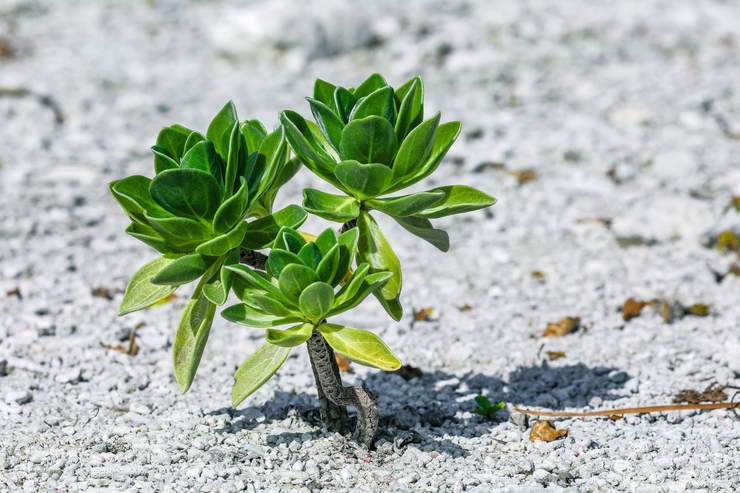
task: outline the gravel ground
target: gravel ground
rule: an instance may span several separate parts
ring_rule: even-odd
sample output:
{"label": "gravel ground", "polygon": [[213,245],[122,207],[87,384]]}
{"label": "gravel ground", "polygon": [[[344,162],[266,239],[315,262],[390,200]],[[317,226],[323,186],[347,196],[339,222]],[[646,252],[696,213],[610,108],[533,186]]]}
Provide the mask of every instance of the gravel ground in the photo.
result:
{"label": "gravel ground", "polygon": [[[606,419],[561,419],[555,425],[570,429],[567,439],[530,443],[528,426],[510,405],[568,409],[667,404],[681,388],[703,389],[712,382],[740,385],[740,276],[714,276],[728,269],[734,257],[711,248],[712,239],[725,228],[740,230],[740,216],[725,207],[733,195],[740,195],[740,4],[730,1],[515,2],[469,1],[346,2],[325,0],[242,2],[1,0],[0,15],[0,491],[140,490],[145,491],[541,491],[737,491],[740,474],[740,422],[728,411],[665,413]],[[260,343],[257,332],[217,321],[192,390],[180,396],[172,377],[170,351],[184,295],[167,306],[117,319],[116,310],[129,275],[154,253],[124,234],[125,218],[107,192],[106,182],[131,173],[151,173],[150,146],[160,127],[176,121],[201,129],[227,99],[234,99],[243,116],[276,122],[279,109],[293,108],[309,114],[303,100],[316,76],[352,85],[375,69],[397,84],[417,72],[425,77],[428,108],[464,123],[464,133],[431,183],[472,183],[500,198],[493,210],[439,222],[450,231],[454,246],[444,255],[390,224],[385,225],[404,265],[406,317],[395,324],[372,299],[344,319],[350,325],[375,329],[422,377],[409,379],[357,367],[347,380],[363,380],[380,395],[381,427],[377,451],[362,451],[340,436],[321,431],[306,350],[296,350],[279,373],[239,410],[230,409],[229,392],[234,369]],[[619,310],[628,297],[711,304],[709,317],[688,316],[666,325],[652,308],[626,323]],[[491,422],[471,413],[477,393],[509,402],[510,410]],[[581,329],[564,337],[542,337],[546,325],[567,316],[581,317]],[[281,195],[281,202],[298,201],[301,187],[318,184],[305,170]],[[135,357],[116,351],[136,328],[139,351]],[[411,307],[434,307],[431,321],[412,322]],[[496,162],[512,170],[535,170],[537,179],[523,183]],[[547,351],[563,351],[566,357],[549,362]]]}

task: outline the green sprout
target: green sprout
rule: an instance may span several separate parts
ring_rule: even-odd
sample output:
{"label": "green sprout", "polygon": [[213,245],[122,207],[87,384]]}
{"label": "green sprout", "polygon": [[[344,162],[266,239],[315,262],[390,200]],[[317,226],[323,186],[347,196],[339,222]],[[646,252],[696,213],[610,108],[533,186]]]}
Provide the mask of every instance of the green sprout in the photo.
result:
{"label": "green sprout", "polygon": [[[322,420],[332,430],[347,432],[347,405],[357,408],[355,439],[371,447],[379,421],[375,396],[362,386],[343,387],[334,352],[358,363],[388,371],[398,370],[402,363],[375,333],[330,322],[330,318],[352,309],[373,293],[396,321],[400,319],[401,266],[370,211],[377,210],[390,216],[409,231],[445,251],[450,247],[447,233],[432,226],[430,219],[476,210],[492,205],[496,199],[470,187],[455,185],[399,196],[388,196],[429,176],[439,165],[461,129],[458,122],[440,124],[439,115],[423,120],[423,85],[418,76],[394,90],[376,73],[355,89],[346,89],[318,80],[310,104],[318,125],[288,110],[281,113],[281,127],[269,133],[258,120],[239,120],[232,102],[225,105],[203,134],[175,124],[161,130],[154,147],[154,177],[132,176],[110,183],[110,190],[132,222],[126,232],[156,250],[161,255],[138,270],[130,280],[121,303],[120,315],[158,305],[183,285],[195,282],[195,287],[181,317],[173,348],[174,372],[179,388],[185,393],[193,383],[218,306],[225,305],[232,293],[240,301],[222,310],[221,315],[230,322],[264,330],[265,342],[236,370],[231,403],[236,407],[274,375],[293,348],[306,343],[318,392]],[[346,194],[338,196],[313,189],[304,190],[304,203],[272,211],[279,189],[293,177],[302,164]],[[338,232],[330,228],[315,236],[298,229],[307,218],[307,212],[342,225]]]}
{"label": "green sprout", "polygon": [[372,272],[389,270],[394,277],[378,291],[378,298],[389,314],[398,321],[403,313],[399,300],[402,284],[401,266],[398,259],[370,211],[375,210],[388,215],[411,233],[427,241],[442,251],[450,249],[448,233],[432,226],[431,219],[472,211],[493,205],[496,199],[469,186],[459,185],[444,186],[401,196],[389,196],[422,180],[435,171],[460,132],[461,124],[457,122],[440,123],[440,113],[424,121],[424,91],[421,77],[415,77],[393,89],[380,74],[373,74],[355,88],[344,88],[319,79],[315,83],[313,97],[307,98],[316,123],[306,120],[296,112],[286,110],[280,115],[287,139],[297,155],[311,171],[344,193],[337,195],[310,188],[304,190],[304,209],[327,220],[343,223],[356,222],[360,232],[358,259],[369,264]]}
{"label": "green sprout", "polygon": [[474,398],[477,405],[477,407],[471,411],[475,413],[490,419],[494,418],[497,413],[502,410],[506,409],[506,403],[502,400],[494,404],[487,397],[483,395],[479,395]]}

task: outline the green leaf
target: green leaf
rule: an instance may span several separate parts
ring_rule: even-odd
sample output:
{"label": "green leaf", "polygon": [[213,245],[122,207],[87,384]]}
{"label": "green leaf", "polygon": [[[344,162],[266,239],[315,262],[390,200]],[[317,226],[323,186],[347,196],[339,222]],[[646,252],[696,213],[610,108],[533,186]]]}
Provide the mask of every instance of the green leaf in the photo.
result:
{"label": "green leaf", "polygon": [[243,302],[249,306],[253,307],[266,313],[277,317],[296,316],[297,313],[289,309],[280,301],[268,295],[257,292],[244,293],[244,296],[241,298]]}
{"label": "green leaf", "polygon": [[395,131],[398,141],[402,142],[409,132],[419,124],[423,119],[423,102],[424,98],[423,89],[423,83],[419,77],[415,77],[402,86],[397,89],[396,93],[397,103],[399,106],[398,114],[395,125]]}
{"label": "green leaf", "polygon": [[136,271],[130,280],[128,284],[119,308],[119,316],[140,310],[148,307],[167,297],[176,291],[176,287],[156,285],[150,281],[155,276],[163,269],[169,265],[173,260],[165,257],[160,257],[146,264]]}
{"label": "green leaf", "polygon": [[191,252],[196,246],[209,238],[211,233],[207,227],[201,222],[191,219],[180,217],[172,217],[158,218],[152,217],[145,213],[145,217],[149,225],[173,247],[176,252],[187,253]]}
{"label": "green leaf", "polygon": [[298,228],[305,222],[307,215],[304,209],[297,205],[290,205],[282,209],[275,212],[268,216],[258,219],[247,224],[246,234],[242,246],[247,249],[255,250],[264,248],[270,245],[275,239],[282,227],[288,227],[292,229]]}
{"label": "green leaf", "polygon": [[401,367],[401,362],[378,336],[369,331],[347,327],[335,324],[323,324],[318,328],[321,334],[335,351],[358,363],[387,371],[394,371]]}
{"label": "green leaf", "polygon": [[306,243],[306,241],[304,237],[296,231],[291,228],[283,227],[277,237],[273,248],[281,248],[297,254]]}
{"label": "green leaf", "polygon": [[340,259],[340,246],[337,244],[332,247],[328,252],[326,252],[315,269],[320,280],[333,285],[332,283],[337,273]]}
{"label": "green leaf", "polygon": [[272,249],[269,254],[266,264],[268,273],[273,277],[278,278],[285,267],[291,264],[295,264],[304,265],[303,261],[295,254],[289,251],[280,249]]}
{"label": "green leaf", "polygon": [[[359,279],[352,278],[356,282],[351,286],[348,285],[348,289],[339,293],[332,309],[326,316],[328,317],[333,316],[351,309],[358,305],[369,295],[376,292],[392,278],[392,274],[384,271],[366,275],[367,269]],[[367,266],[366,263],[361,265]]]}
{"label": "green leaf", "polygon": [[384,164],[374,163],[363,164],[356,161],[351,160],[349,161],[343,161],[336,166],[335,171],[335,175],[339,180],[347,191],[360,199],[372,198],[380,194],[390,181],[392,170]]}
{"label": "green leaf", "polygon": [[219,187],[214,177],[205,171],[194,169],[175,169],[163,171],[153,179],[149,190],[152,197],[162,208],[176,215],[200,218],[210,221],[219,205],[220,201],[220,192]]}
{"label": "green leaf", "polygon": [[373,294],[387,313],[396,321],[400,321],[403,315],[403,308],[400,302],[399,296],[389,299],[384,298],[380,292],[376,291]]}
{"label": "green leaf", "polygon": [[[243,168],[246,160],[246,149],[243,149],[245,141],[241,131],[239,122],[237,120],[232,126],[228,142],[227,156],[225,160],[226,164],[226,168],[224,174],[224,188],[226,196],[230,195],[236,186],[240,185],[244,178],[238,175],[240,168]],[[249,177],[246,178],[249,187]]]}
{"label": "green leaf", "polygon": [[380,291],[382,297],[389,300],[397,297],[401,290],[402,278],[400,263],[373,217],[368,212],[362,212],[358,219],[358,228],[360,232],[360,238],[358,246],[358,261],[369,263],[372,272],[387,271],[392,273],[393,277]]}
{"label": "green leaf", "polygon": [[303,190],[303,206],[308,212],[330,221],[344,223],[356,218],[359,214],[360,210],[359,202],[353,197],[336,195],[310,188]]}
{"label": "green leaf", "polygon": [[162,147],[156,145],[151,147],[151,149],[154,155],[154,161],[155,175],[165,170],[170,169],[175,169],[179,168],[179,163],[169,156],[166,150]]}
{"label": "green leaf", "polygon": [[285,267],[282,271],[279,277],[278,282],[281,291],[289,300],[298,301],[300,295],[307,286],[319,280],[317,275],[314,270],[304,265],[292,264]]}
{"label": "green leaf", "polygon": [[336,233],[332,228],[326,228],[318,235],[314,241],[314,243],[318,246],[322,256],[326,255],[332,247],[338,244],[338,241]]}
{"label": "green leaf", "polygon": [[359,291],[370,268],[369,264],[362,262],[352,274],[352,275],[336,295],[336,301],[335,305],[339,306],[345,303],[354,297],[357,292]]}
{"label": "green leaf", "polygon": [[343,87],[336,87],[334,94],[334,105],[338,115],[344,123],[348,123],[350,114],[357,101],[353,94]]}
{"label": "green leaf", "polygon": [[275,316],[243,303],[230,306],[222,311],[221,315],[227,320],[238,324],[256,328],[265,328],[283,325],[290,323],[300,322],[301,318],[297,316]]}
{"label": "green leaf", "polygon": [[316,269],[322,257],[319,247],[312,242],[309,242],[304,245],[298,253],[298,256],[305,265],[313,269]]}
{"label": "green leaf", "polygon": [[395,220],[404,228],[411,233],[427,241],[443,252],[449,251],[449,235],[443,230],[435,229],[429,220],[424,218],[410,216],[408,217],[394,217]]}
{"label": "green leaf", "polygon": [[311,337],[314,326],[308,323],[304,323],[283,330],[279,329],[267,329],[266,334],[266,341],[271,344],[282,347],[289,348],[297,346],[304,343]]}
{"label": "green leaf", "polygon": [[382,117],[374,116],[350,121],[344,128],[340,143],[340,152],[343,160],[354,160],[364,163],[379,163],[390,165],[396,150],[397,143],[393,128],[390,122]]}
{"label": "green leaf", "polygon": [[313,99],[319,101],[331,109],[334,105],[334,93],[336,89],[336,86],[328,82],[321,79],[316,79],[314,84],[313,95]]}
{"label": "green leaf", "polygon": [[169,245],[159,233],[148,225],[136,222],[131,223],[124,232],[141,241],[159,252],[164,254],[183,253],[179,248]]}
{"label": "green leaf", "polygon": [[206,257],[196,253],[176,258],[161,269],[151,280],[152,284],[163,285],[177,286],[188,283],[202,276],[209,268],[216,259],[212,257]]}
{"label": "green leaf", "polygon": [[363,99],[353,110],[349,120],[358,120],[373,115],[381,117],[392,123],[395,123],[396,113],[393,90],[389,85],[378,89]]}
{"label": "green leaf", "polygon": [[324,135],[333,146],[338,150],[341,139],[343,129],[345,125],[343,121],[339,118],[329,106],[313,98],[307,98],[313,115],[316,122]]}
{"label": "green leaf", "polygon": [[238,250],[233,250],[225,259],[224,263],[203,287],[203,293],[210,301],[219,306],[223,305],[226,301],[232,285],[234,275],[232,271],[226,269],[224,265],[232,265],[239,262],[239,254]]}
{"label": "green leaf", "polygon": [[338,264],[337,271],[333,279],[330,283],[335,286],[343,280],[348,270],[354,262],[355,252],[356,252],[359,238],[359,230],[355,227],[341,234],[338,238],[338,243],[340,247],[340,258]]}
{"label": "green leaf", "polygon": [[188,302],[179,324],[176,335],[173,350],[174,367],[176,380],[182,392],[187,392],[191,385],[195,375],[209,335],[215,312],[216,305],[210,302],[202,293],[199,288]]}
{"label": "green leaf", "polygon": [[259,272],[244,265],[239,264],[235,265],[226,266],[227,269],[231,271],[237,276],[249,285],[266,293],[285,304],[296,306],[296,304],[283,295],[279,288],[273,284],[266,278],[267,274]]}
{"label": "green leaf", "polygon": [[242,178],[241,186],[234,194],[222,203],[215,213],[213,223],[214,231],[218,234],[224,233],[230,230],[241,221],[244,219],[249,199],[247,185],[246,181]]}
{"label": "green leaf", "polygon": [[197,246],[196,252],[202,255],[213,256],[220,256],[240,246],[244,238],[246,230],[246,223],[242,223],[228,232],[213,238]]}
{"label": "green leaf", "polygon": [[156,147],[178,164],[183,155],[185,144],[189,136],[192,131],[182,126],[176,124],[161,129],[156,140]]}
{"label": "green leaf", "polygon": [[392,187],[385,192],[391,193],[409,186],[425,178],[435,171],[454,142],[459,135],[461,126],[459,122],[449,122],[440,125],[437,129],[435,135],[431,153],[424,164],[414,173],[400,181],[394,183]]}
{"label": "green leaf", "polygon": [[198,143],[205,140],[205,137],[198,132],[194,131],[189,134],[184,146],[183,155],[187,154],[190,149]]}
{"label": "green leaf", "polygon": [[440,201],[446,195],[440,191],[431,192],[420,192],[408,195],[397,197],[382,199],[373,199],[366,202],[367,206],[395,217],[410,216],[431,206]]}
{"label": "green leaf", "polygon": [[461,185],[454,185],[435,188],[429,192],[443,192],[445,197],[433,206],[418,212],[414,215],[421,217],[428,218],[436,218],[478,210],[495,204],[496,199],[472,187]]}
{"label": "green leaf", "polygon": [[268,132],[262,123],[257,120],[247,120],[240,125],[241,132],[245,139],[247,150],[247,154],[257,151],[263,141],[267,136]]}
{"label": "green leaf", "polygon": [[233,126],[238,120],[236,109],[232,101],[228,101],[224,106],[209,124],[206,135],[207,139],[213,143],[217,152],[225,162],[228,158],[228,154],[229,144]]}
{"label": "green leaf", "polygon": [[299,298],[299,307],[302,313],[312,322],[317,323],[321,321],[331,309],[334,302],[334,294],[332,286],[324,282],[319,281],[311,284],[303,290]]}
{"label": "green leaf", "polygon": [[367,96],[379,89],[388,85],[384,78],[378,73],[373,73],[354,90],[353,93],[354,97],[357,99]]}
{"label": "green leaf", "polygon": [[[279,189],[293,177],[301,167],[302,163],[298,158],[287,160],[287,155],[291,152],[286,144],[284,153],[285,159],[280,159],[276,166],[275,175],[253,203],[251,208],[254,209],[254,215],[258,217],[263,217],[267,215],[272,211],[275,198]],[[261,206],[262,210],[258,210]]]}
{"label": "green leaf", "polygon": [[196,144],[183,156],[180,167],[184,169],[197,169],[206,172],[216,178],[217,182],[222,180],[222,173],[220,160],[212,143],[204,140]]}
{"label": "green leaf", "polygon": [[265,383],[280,368],[290,352],[290,348],[285,348],[266,343],[259,348],[250,356],[244,361],[235,374],[235,381],[232,391],[232,406],[236,407]]}
{"label": "green leaf", "polygon": [[307,122],[297,113],[290,111],[285,111],[281,113],[280,120],[285,132],[286,137],[292,149],[305,165],[313,172],[323,179],[336,186],[339,183],[333,175],[334,159],[324,151],[323,146],[318,142],[316,137],[311,130]]}
{"label": "green leaf", "polygon": [[438,112],[433,118],[425,121],[412,130],[404,139],[400,146],[393,163],[393,181],[397,182],[419,170],[429,157],[433,147],[435,133],[439,123],[440,115]]}
{"label": "green leaf", "polygon": [[116,200],[124,210],[133,220],[145,223],[144,211],[148,211],[150,215],[161,217],[169,216],[169,213],[157,204],[151,197],[149,190],[151,179],[138,175],[133,175],[120,180],[110,182],[109,189]]}

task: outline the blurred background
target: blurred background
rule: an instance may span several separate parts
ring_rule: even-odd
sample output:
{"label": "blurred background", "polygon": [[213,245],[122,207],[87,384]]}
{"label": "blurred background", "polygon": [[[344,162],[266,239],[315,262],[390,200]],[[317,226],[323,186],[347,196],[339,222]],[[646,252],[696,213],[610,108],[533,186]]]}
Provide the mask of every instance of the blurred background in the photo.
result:
{"label": "blurred background", "polygon": [[[275,379],[256,394],[244,415],[226,411],[233,368],[259,344],[259,334],[217,321],[191,393],[180,397],[171,376],[169,350],[186,294],[163,307],[117,319],[116,311],[129,276],[155,253],[123,233],[127,220],[107,191],[107,182],[129,174],[152,174],[151,147],[160,128],[175,122],[201,130],[228,99],[235,101],[241,118],[259,118],[271,129],[284,108],[310,115],[306,101],[316,77],[350,86],[379,71],[394,86],[419,73],[424,78],[427,113],[441,111],[444,120],[461,120],[464,131],[437,174],[419,187],[471,183],[500,199],[491,210],[438,221],[451,234],[452,250],[444,255],[389,223],[384,223],[404,266],[406,318],[392,323],[372,299],[345,322],[378,331],[404,361],[421,369],[425,376],[411,381],[358,369],[346,378],[367,378],[381,397],[381,412],[397,416],[426,401],[442,421],[411,413],[405,422],[385,423],[386,429],[425,428],[452,435],[456,448],[495,447],[490,430],[477,430],[466,403],[479,391],[512,402],[550,407],[667,402],[682,387],[737,381],[740,370],[740,276],[738,239],[717,245],[723,231],[740,234],[740,217],[731,204],[740,194],[740,3],[732,1],[494,1],[378,0],[371,2],[328,0],[180,1],[0,0],[0,416],[10,424],[0,429],[0,450],[5,443],[6,485],[74,484],[92,464],[41,475],[38,468],[58,459],[26,460],[40,438],[85,456],[107,436],[139,426],[154,451],[173,434],[188,442],[218,426],[256,427],[258,443],[292,407],[307,412],[316,404],[306,355],[297,351]],[[279,204],[299,201],[303,186],[324,186],[305,169],[279,195]],[[663,302],[680,315],[666,317],[659,303],[630,319],[623,311],[626,299]],[[576,332],[562,337],[543,337],[547,326],[566,317],[579,318]],[[740,436],[721,416],[702,425],[728,430],[727,445]],[[102,472],[103,485],[134,486],[135,474],[112,480]],[[613,442],[617,454],[630,449],[635,438],[625,434]],[[626,482],[641,475],[637,466],[618,475]],[[704,316],[680,310],[698,304],[708,307]],[[106,465],[132,462],[120,456],[105,456]],[[689,476],[702,468],[693,462],[684,468]],[[527,471],[506,484],[528,482]],[[154,471],[175,470],[175,465],[154,465]],[[731,479],[733,468],[714,475]],[[137,352],[129,351],[134,330]],[[687,440],[702,441],[689,430]],[[81,423],[93,421],[96,432]]]}

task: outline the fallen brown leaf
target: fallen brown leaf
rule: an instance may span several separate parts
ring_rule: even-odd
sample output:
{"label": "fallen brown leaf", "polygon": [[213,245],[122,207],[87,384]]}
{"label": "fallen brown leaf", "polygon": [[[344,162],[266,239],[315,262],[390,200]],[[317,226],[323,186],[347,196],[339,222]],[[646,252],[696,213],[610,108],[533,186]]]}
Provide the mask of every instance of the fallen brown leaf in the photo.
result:
{"label": "fallen brown leaf", "polygon": [[423,374],[422,370],[416,367],[409,365],[404,365],[394,372],[400,376],[405,380],[409,380],[417,378],[422,378]]}
{"label": "fallen brown leaf", "polygon": [[335,359],[340,372],[347,373],[353,373],[354,370],[349,359],[339,354],[335,353]]}
{"label": "fallen brown leaf", "polygon": [[532,169],[525,169],[521,170],[508,170],[506,173],[516,178],[518,186],[521,186],[538,178],[538,175],[536,171]]}
{"label": "fallen brown leaf", "polygon": [[710,305],[705,304],[701,303],[695,303],[685,308],[685,312],[687,315],[691,315],[695,316],[704,317],[708,316],[710,312]]}
{"label": "fallen brown leaf", "polygon": [[538,440],[547,442],[551,442],[558,439],[563,438],[568,436],[568,429],[556,429],[552,422],[547,420],[543,420],[537,421],[533,424],[529,437],[530,441],[536,441]]}
{"label": "fallen brown leaf", "polygon": [[734,207],[739,213],[740,211],[740,196],[733,196],[730,201],[729,203],[729,207]]}
{"label": "fallen brown leaf", "polygon": [[93,289],[91,293],[93,297],[98,297],[103,298],[109,301],[113,300],[113,295],[110,289],[106,287],[99,286]]}
{"label": "fallen brown leaf", "polygon": [[6,291],[6,295],[9,297],[14,296],[21,300],[23,299],[23,297],[19,287],[15,287]]}
{"label": "fallen brown leaf", "polygon": [[544,282],[546,279],[546,274],[543,272],[539,270],[532,270],[530,274],[531,278],[540,282]]}
{"label": "fallen brown leaf", "polygon": [[727,395],[724,391],[725,387],[715,383],[708,386],[705,390],[700,392],[692,389],[685,389],[678,392],[674,397],[673,402],[676,403],[685,403],[696,404],[704,402],[722,402],[727,400]]}
{"label": "fallen brown leaf", "polygon": [[566,353],[562,351],[546,351],[547,358],[551,361],[553,361],[564,358],[566,357]]}
{"label": "fallen brown leaf", "polygon": [[467,312],[472,310],[473,308],[470,304],[466,303],[465,303],[461,306],[457,308],[462,312]]}
{"label": "fallen brown leaf", "polygon": [[417,310],[415,308],[413,311],[413,316],[415,321],[430,321],[434,310],[432,307],[424,307],[426,308],[421,308]]}
{"label": "fallen brown leaf", "polygon": [[611,218],[603,217],[586,217],[577,219],[576,224],[594,224],[606,227],[606,228],[610,228],[613,221]]}
{"label": "fallen brown leaf", "polygon": [[624,302],[622,310],[623,320],[628,321],[640,315],[643,308],[650,303],[630,297]]}
{"label": "fallen brown leaf", "polygon": [[580,317],[566,317],[555,323],[550,323],[549,322],[542,336],[549,337],[558,337],[567,335],[575,331],[580,325]]}
{"label": "fallen brown leaf", "polygon": [[715,244],[716,248],[725,253],[730,252],[734,252],[740,254],[740,237],[734,231],[730,230],[724,230],[718,236]]}
{"label": "fallen brown leaf", "polygon": [[740,263],[733,263],[730,267],[728,271],[728,274],[732,274],[736,276],[740,276]]}

